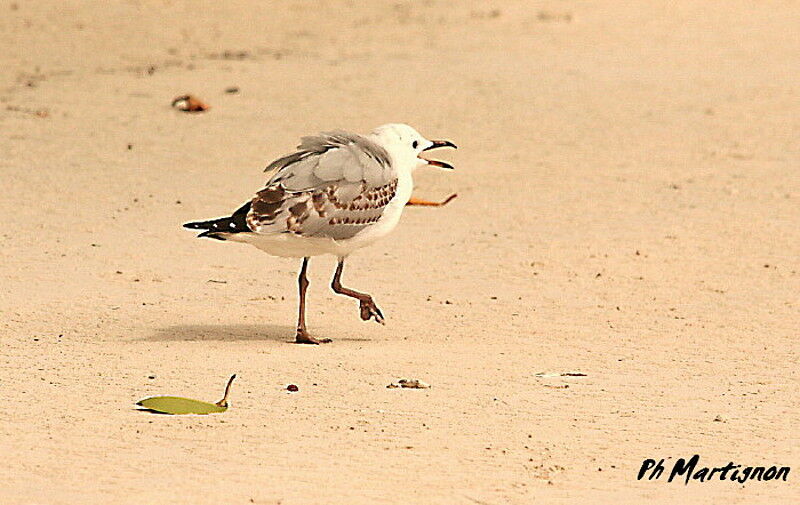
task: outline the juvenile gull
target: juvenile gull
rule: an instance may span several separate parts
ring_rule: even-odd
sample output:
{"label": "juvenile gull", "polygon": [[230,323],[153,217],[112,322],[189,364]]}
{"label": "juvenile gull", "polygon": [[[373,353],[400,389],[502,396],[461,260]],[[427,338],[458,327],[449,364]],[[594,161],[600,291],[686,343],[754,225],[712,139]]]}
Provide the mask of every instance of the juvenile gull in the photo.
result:
{"label": "juvenile gull", "polygon": [[312,337],[307,331],[305,319],[305,295],[308,284],[306,273],[310,256],[331,254],[339,258],[331,286],[334,292],[357,299],[360,306],[360,318],[365,321],[372,319],[383,325],[384,317],[371,296],[342,286],[340,282],[345,259],[354,251],[371,244],[394,229],[412,193],[412,173],[421,166],[430,165],[449,170],[454,169],[449,163],[421,158],[421,152],[440,147],[456,147],[451,141],[426,139],[406,124],[386,124],[364,136],[339,130],[302,138],[297,151],[274,161],[264,170],[272,174],[266,186],[230,216],[216,219],[184,224],[186,228],[205,230],[198,236],[227,241],[248,243],[274,256],[303,258],[298,280],[299,288],[299,312],[296,336],[296,343],[315,344],[331,341]]}

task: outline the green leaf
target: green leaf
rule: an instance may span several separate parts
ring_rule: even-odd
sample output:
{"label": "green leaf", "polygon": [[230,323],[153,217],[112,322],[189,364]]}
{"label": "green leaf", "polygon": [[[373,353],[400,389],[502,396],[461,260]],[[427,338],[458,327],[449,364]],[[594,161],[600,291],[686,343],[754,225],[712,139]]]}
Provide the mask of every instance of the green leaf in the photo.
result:
{"label": "green leaf", "polygon": [[171,396],[163,396],[149,397],[139,401],[135,404],[149,411],[158,413],[178,415],[193,414],[205,415],[206,414],[226,412],[228,405],[228,397],[232,383],[236,376],[234,373],[230,378],[226,386],[224,396],[218,403],[210,403],[181,397]]}
{"label": "green leaf", "polygon": [[227,410],[227,406],[222,406],[211,403],[186,398],[171,396],[157,396],[143,399],[136,404],[149,410],[160,413],[177,415],[188,414],[206,414],[223,412]]}

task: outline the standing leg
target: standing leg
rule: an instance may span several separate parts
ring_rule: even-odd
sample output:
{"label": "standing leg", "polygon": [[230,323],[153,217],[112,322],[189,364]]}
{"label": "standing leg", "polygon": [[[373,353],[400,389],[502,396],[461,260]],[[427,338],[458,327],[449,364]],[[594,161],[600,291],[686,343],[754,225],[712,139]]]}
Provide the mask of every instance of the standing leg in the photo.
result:
{"label": "standing leg", "polygon": [[327,343],[332,341],[329,339],[318,340],[308,334],[305,321],[305,298],[306,292],[309,282],[306,276],[307,267],[309,259],[308,257],[304,257],[301,269],[298,277],[299,293],[299,311],[296,338],[296,343],[311,344]]}
{"label": "standing leg", "polygon": [[347,296],[355,298],[360,301],[360,315],[362,320],[366,321],[373,317],[377,323],[384,324],[384,318],[382,313],[369,294],[361,293],[351,289],[343,287],[340,282],[344,262],[344,258],[339,258],[339,260],[335,274],[333,278],[331,286],[334,292]]}

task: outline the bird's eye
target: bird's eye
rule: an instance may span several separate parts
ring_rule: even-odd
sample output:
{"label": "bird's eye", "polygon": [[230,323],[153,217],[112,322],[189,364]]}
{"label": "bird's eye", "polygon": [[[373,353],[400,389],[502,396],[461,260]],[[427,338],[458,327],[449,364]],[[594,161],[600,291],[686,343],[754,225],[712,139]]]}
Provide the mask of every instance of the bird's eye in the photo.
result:
{"label": "bird's eye", "polygon": [[412,144],[412,148],[415,149],[417,148],[419,144],[418,141],[414,140]]}

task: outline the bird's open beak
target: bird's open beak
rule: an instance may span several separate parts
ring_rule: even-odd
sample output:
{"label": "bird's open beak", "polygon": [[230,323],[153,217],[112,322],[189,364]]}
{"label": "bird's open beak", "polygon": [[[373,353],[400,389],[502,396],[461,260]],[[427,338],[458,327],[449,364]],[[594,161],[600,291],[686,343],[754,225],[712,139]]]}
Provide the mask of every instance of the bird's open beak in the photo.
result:
{"label": "bird's open beak", "polygon": [[[423,152],[433,149],[443,147],[451,147],[457,150],[457,146],[451,142],[446,140],[433,140],[431,145],[423,150]],[[420,157],[430,165],[439,167],[445,169],[452,170],[455,168],[448,163],[436,160],[429,160],[424,158]]]}

